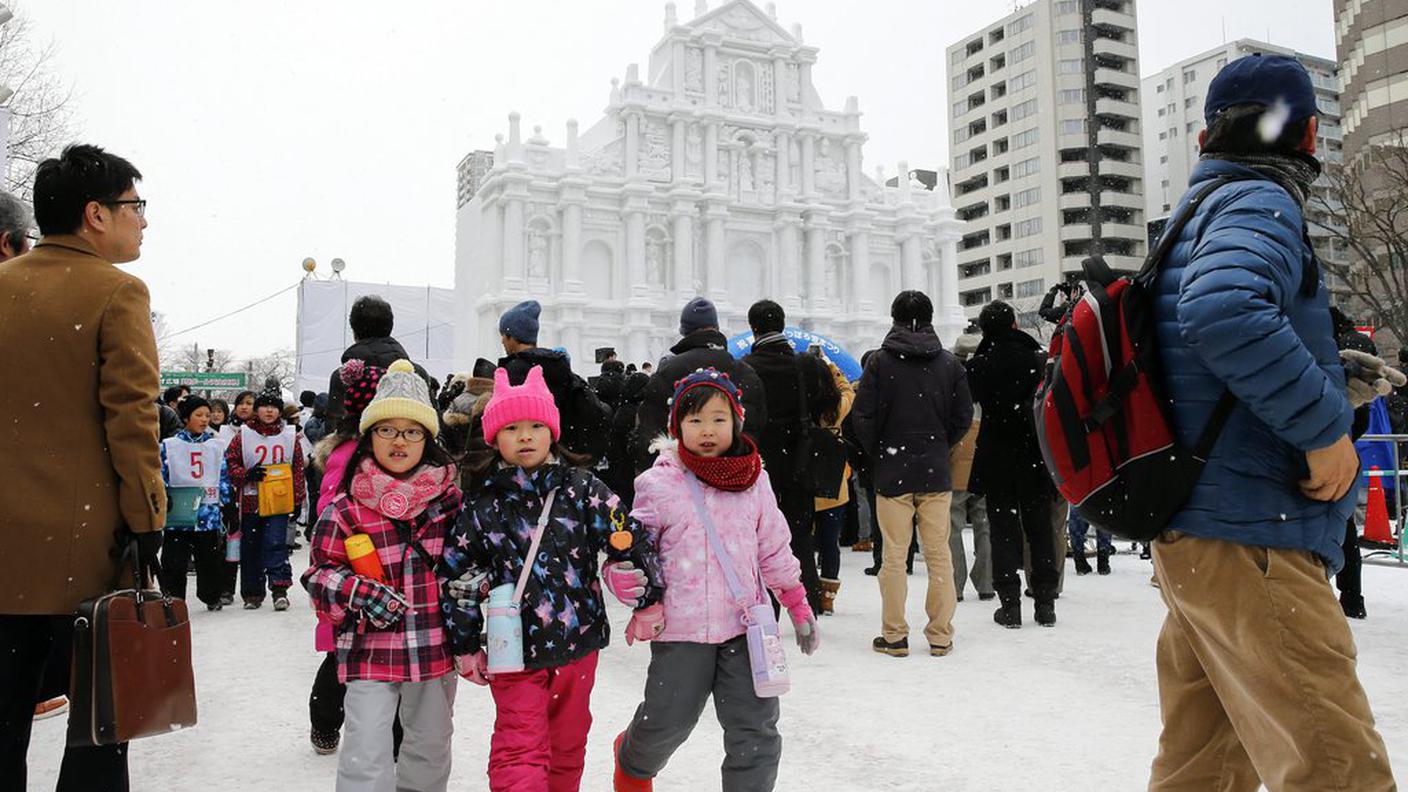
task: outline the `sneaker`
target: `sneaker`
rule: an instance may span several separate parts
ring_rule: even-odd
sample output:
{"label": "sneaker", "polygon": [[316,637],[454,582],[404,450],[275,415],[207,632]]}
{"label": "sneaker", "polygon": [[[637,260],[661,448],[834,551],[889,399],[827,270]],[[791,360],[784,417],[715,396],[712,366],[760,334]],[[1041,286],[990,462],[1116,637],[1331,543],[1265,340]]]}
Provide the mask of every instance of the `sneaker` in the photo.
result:
{"label": "sneaker", "polygon": [[864,574],[868,576],[877,576],[880,569],[879,565],[873,565],[875,566],[868,567],[863,570]]}
{"label": "sneaker", "polygon": [[653,780],[637,778],[626,773],[620,764],[619,756],[621,744],[624,738],[624,731],[615,738],[613,745],[613,762],[614,766],[613,783],[613,792],[653,792]]}
{"label": "sneaker", "polygon": [[1090,574],[1093,570],[1084,552],[1074,555],[1074,567],[1077,575],[1082,576]]}
{"label": "sneaker", "polygon": [[35,708],[33,719],[37,721],[57,716],[64,713],[68,710],[69,702],[67,696],[59,696],[39,703]]}
{"label": "sneaker", "polygon": [[285,611],[289,609],[290,605],[289,599],[286,596],[281,595],[273,597],[273,609],[276,611]]}
{"label": "sneaker", "polygon": [[223,609],[223,604],[219,601],[212,603],[206,603],[207,610],[212,612],[219,611]]}
{"label": "sneaker", "polygon": [[1110,559],[1110,553],[1102,553],[1097,556],[1097,566],[1096,568],[1099,575],[1107,575],[1111,574]]}
{"label": "sneaker", "polygon": [[310,733],[310,742],[315,753],[319,755],[329,755],[337,752],[340,742],[340,733],[336,731],[324,732],[314,729]]}
{"label": "sneaker", "polygon": [[934,657],[941,657],[946,656],[951,653],[953,648],[952,644],[941,646],[930,644],[930,655]]}
{"label": "sneaker", "polygon": [[881,636],[874,639],[872,643],[872,648],[877,652],[895,657],[906,657],[909,652],[907,638],[902,638],[894,642],[888,642]]}
{"label": "sneaker", "polygon": [[234,595],[231,593],[226,593],[221,595],[219,601],[222,606],[228,606],[233,604],[234,600]]}
{"label": "sneaker", "polygon": [[252,610],[259,609],[262,605],[262,599],[245,599],[243,606],[245,610]]}

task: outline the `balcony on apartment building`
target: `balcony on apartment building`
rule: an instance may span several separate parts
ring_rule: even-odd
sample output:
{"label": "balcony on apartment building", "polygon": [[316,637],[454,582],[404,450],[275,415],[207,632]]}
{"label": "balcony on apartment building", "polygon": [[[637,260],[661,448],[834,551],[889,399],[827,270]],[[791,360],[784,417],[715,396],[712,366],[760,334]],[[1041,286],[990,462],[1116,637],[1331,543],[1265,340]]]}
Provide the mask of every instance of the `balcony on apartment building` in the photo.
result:
{"label": "balcony on apartment building", "polygon": [[1125,0],[1097,0],[1096,5],[1091,17],[1091,25],[1098,27],[1107,27],[1131,31],[1135,30],[1136,25],[1134,16],[1129,11],[1129,3]]}

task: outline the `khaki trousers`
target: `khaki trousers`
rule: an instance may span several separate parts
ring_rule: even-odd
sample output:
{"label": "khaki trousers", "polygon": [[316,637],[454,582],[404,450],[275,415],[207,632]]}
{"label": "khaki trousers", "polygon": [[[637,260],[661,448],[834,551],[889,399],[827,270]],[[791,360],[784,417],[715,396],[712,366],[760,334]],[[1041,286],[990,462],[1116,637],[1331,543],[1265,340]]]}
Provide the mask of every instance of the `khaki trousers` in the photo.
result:
{"label": "khaki trousers", "polygon": [[937,493],[914,493],[893,497],[877,495],[876,508],[884,543],[881,567],[878,576],[882,599],[882,637],[891,642],[908,637],[909,629],[905,617],[908,579],[905,570],[905,560],[912,529],[917,518],[917,527],[928,579],[925,608],[928,619],[924,632],[929,644],[936,646],[950,646],[953,634],[952,620],[956,609],[956,594],[952,577],[953,570],[949,544],[951,492]]}
{"label": "khaki trousers", "polygon": [[1154,542],[1153,560],[1168,613],[1158,641],[1157,666],[1163,729],[1148,788],[1152,792],[1253,792],[1263,783],[1270,792],[1390,791],[1396,789],[1387,754],[1356,672],[1356,647],[1342,611],[1330,587],[1323,564],[1308,551],[1246,546],[1170,532]]}

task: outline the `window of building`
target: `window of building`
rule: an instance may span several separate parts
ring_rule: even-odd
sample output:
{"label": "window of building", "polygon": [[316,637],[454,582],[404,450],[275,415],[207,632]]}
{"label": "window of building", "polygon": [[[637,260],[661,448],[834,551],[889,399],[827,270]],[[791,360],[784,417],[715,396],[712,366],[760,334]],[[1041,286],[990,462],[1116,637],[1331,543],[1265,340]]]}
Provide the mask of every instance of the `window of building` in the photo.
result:
{"label": "window of building", "polygon": [[1028,250],[1015,252],[1012,257],[1014,265],[1018,268],[1025,268],[1040,265],[1043,260],[1043,252],[1041,248],[1037,248]]}
{"label": "window of building", "polygon": [[1081,32],[1077,29],[1057,31],[1055,35],[1055,44],[1062,45],[1076,44],[1080,42]]}
{"label": "window of building", "polygon": [[960,300],[963,306],[968,307],[982,305],[991,301],[991,287],[971,290],[960,292]]}
{"label": "window of building", "polygon": [[1159,141],[1160,140],[1166,140],[1168,136],[1167,132],[1160,132],[1158,136]]}
{"label": "window of building", "polygon": [[992,85],[990,89],[991,98],[995,100],[1006,96],[1007,92],[1007,83],[999,82]]}
{"label": "window of building", "polygon": [[1082,70],[1082,61],[1079,59],[1060,59],[1057,63],[1057,74],[1079,74]]}
{"label": "window of building", "polygon": [[1164,86],[1161,82],[1160,84],[1156,86],[1156,93],[1162,93],[1164,90]]}
{"label": "window of building", "polygon": [[1004,138],[999,138],[993,142],[993,147],[994,153],[999,155],[1007,153],[1009,149],[1008,139]]}
{"label": "window of building", "polygon": [[1006,166],[997,168],[993,172],[993,182],[994,184],[1006,182],[1011,178],[1010,168]]}
{"label": "window of building", "polygon": [[1013,299],[1013,285],[1010,283],[1004,283],[998,285],[998,295],[999,299]]}
{"label": "window of building", "polygon": [[967,168],[971,163],[971,158],[969,154],[965,153],[954,156],[954,170],[959,171]]}
{"label": "window of building", "polygon": [[989,32],[988,37],[989,44],[994,44],[1003,40],[1004,38],[1004,34],[1003,29],[1000,27]]}
{"label": "window of building", "polygon": [[1034,157],[1032,158],[1020,161],[1011,166],[1011,172],[1012,178],[1020,178],[1038,173],[1040,169],[1040,157]]}
{"label": "window of building", "polygon": [[1078,0],[1060,0],[1054,4],[1053,10],[1053,14],[1057,16],[1067,15],[1076,13],[1079,9],[1079,4]]}
{"label": "window of building", "polygon": [[954,117],[960,116],[967,112],[968,108],[968,100],[964,99],[953,104],[952,113]]}
{"label": "window of building", "polygon": [[960,143],[966,141],[971,135],[969,126],[960,126],[954,130],[953,137],[954,143]]}
{"label": "window of building", "polygon": [[1038,111],[1038,101],[1035,97],[1024,101],[1013,106],[1010,114],[1011,120],[1015,121],[1023,119],[1027,117],[1036,115]]}
{"label": "window of building", "polygon": [[1001,110],[991,114],[992,126],[995,128],[1006,124],[1008,120],[1008,114],[1007,110]]}
{"label": "window of building", "polygon": [[1084,134],[1087,130],[1087,124],[1086,119],[1069,119],[1060,121],[1060,130],[1061,134]]}
{"label": "window of building", "polygon": [[1166,114],[1166,108],[1160,107],[1157,112],[1157,117],[1164,117]]}
{"label": "window of building", "polygon": [[1198,97],[1194,96],[1185,97],[1184,104],[1185,109],[1187,109],[1195,107],[1197,102]]}
{"label": "window of building", "polygon": [[1008,54],[1008,62],[1014,64],[1024,60],[1034,55],[1035,43],[1030,40],[1010,50]]}
{"label": "window of building", "polygon": [[1039,138],[1039,131],[1036,127],[1018,133],[1011,136],[1011,149],[1018,149],[1035,144]]}
{"label": "window of building", "polygon": [[1063,105],[1074,104],[1083,104],[1085,100],[1085,94],[1084,89],[1063,89],[1058,92],[1058,103]]}
{"label": "window of building", "polygon": [[1167,155],[1161,155],[1159,159],[1159,163],[1162,164],[1166,164],[1168,160],[1168,159]]}
{"label": "window of building", "polygon": [[1198,126],[1197,122],[1189,122],[1186,126],[1185,131],[1187,135],[1192,136],[1197,130]]}
{"label": "window of building", "polygon": [[1025,220],[1018,221],[1013,224],[1013,237],[1020,238],[1035,235],[1041,232],[1042,224],[1042,220],[1039,216]]}
{"label": "window of building", "polygon": [[1168,130],[1169,137],[1178,137],[1178,127],[1173,127]]}
{"label": "window of building", "polygon": [[989,259],[981,259],[983,260],[961,264],[959,268],[959,273],[960,279],[966,279],[983,275],[989,274],[991,270],[991,264]]}
{"label": "window of building", "polygon": [[1011,195],[999,195],[994,198],[993,205],[993,212],[995,213],[1010,210],[1012,202]]}
{"label": "window of building", "polygon": [[952,52],[950,57],[951,63],[956,64],[962,62],[967,56],[967,52],[961,48]]}
{"label": "window of building", "polygon": [[1228,58],[1219,58],[1216,63],[1216,68],[1219,72],[1223,68],[1228,64]]}
{"label": "window of building", "polygon": [[1184,71],[1182,75],[1182,81],[1184,85],[1186,85],[1196,80],[1196,69],[1190,69]]}
{"label": "window of building", "polygon": [[1044,279],[1035,279],[1021,282],[1015,283],[1015,297],[1019,299],[1035,297],[1043,295],[1045,291]]}
{"label": "window of building", "polygon": [[1012,202],[1013,206],[1020,208],[1036,204],[1040,201],[1040,187],[1033,187],[1017,192],[1012,195]]}
{"label": "window of building", "polygon": [[1014,36],[1031,28],[1034,24],[1033,15],[1029,13],[1007,25],[1006,32],[1008,37]]}
{"label": "window of building", "polygon": [[1015,92],[1035,85],[1037,81],[1035,70],[1030,70],[1008,80],[1007,87],[1010,92]]}

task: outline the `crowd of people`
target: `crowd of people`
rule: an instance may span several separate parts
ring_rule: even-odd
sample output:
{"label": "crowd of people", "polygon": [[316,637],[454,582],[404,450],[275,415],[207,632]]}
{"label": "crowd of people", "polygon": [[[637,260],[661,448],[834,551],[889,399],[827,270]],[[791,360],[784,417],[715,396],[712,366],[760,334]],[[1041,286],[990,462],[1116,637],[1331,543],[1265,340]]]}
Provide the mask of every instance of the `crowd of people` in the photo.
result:
{"label": "crowd of people", "polygon": [[[0,249],[21,255],[0,267],[0,342],[23,371],[42,355],[47,376],[21,378],[0,397],[5,412],[24,417],[0,435],[0,477],[13,488],[0,511],[0,785],[22,789],[33,708],[68,685],[65,656],[73,608],[111,583],[114,548],[135,544],[169,596],[187,598],[189,569],[205,607],[287,610],[292,585],[306,588],[324,657],[310,693],[310,745],[320,754],[338,753],[338,790],[446,790],[457,680],[488,687],[497,711],[487,765],[491,790],[570,792],[581,785],[597,662],[612,636],[606,597],[630,608],[625,641],[648,643],[651,660],[634,718],[614,725],[613,788],[649,791],[712,697],[724,734],[723,789],[772,790],[781,758],[780,695],[788,686],[777,622],[784,611],[801,654],[818,651],[825,616],[842,607],[841,548],[871,552],[882,603],[874,652],[908,656],[907,587],[918,554],[926,576],[924,639],[933,658],[956,651],[953,617],[970,581],[1000,627],[1022,628],[1025,593],[1036,625],[1053,628],[1068,552],[1078,574],[1109,574],[1115,543],[1096,526],[1094,570],[1087,561],[1088,516],[1059,498],[1033,420],[1033,399],[1048,372],[1048,354],[1006,302],[989,303],[951,351],[939,340],[929,297],[904,290],[890,304],[891,327],[852,382],[819,348],[795,349],[782,305],[764,298],[748,309],[752,350],[735,359],[710,300],[695,297],[681,309],[678,341],[660,361],[628,367],[608,353],[598,376],[583,378],[565,351],[539,347],[541,307],[530,299],[506,311],[498,322],[503,355],[437,381],[395,342],[392,306],[374,295],[357,300],[348,318],[355,339],[325,391],[286,405],[277,384],[222,402],[173,387],[153,403],[158,371],[145,285],[112,265],[137,259],[146,217],[133,165],[94,146],[74,146],[38,167],[34,195],[41,242],[29,253],[27,216],[0,221]],[[1325,290],[1298,225],[1315,142],[1314,94],[1304,70],[1291,59],[1266,57],[1231,63],[1214,81],[1195,184],[1232,175],[1213,198],[1178,207],[1192,217],[1150,285],[1172,410],[1189,445],[1225,392],[1237,400],[1196,491],[1148,550],[1169,613],[1157,652],[1164,727],[1149,789],[1393,789],[1387,755],[1358,681],[1346,615],[1365,616],[1357,588],[1336,603],[1326,578],[1359,558],[1353,515],[1358,461],[1353,443],[1390,382],[1405,382],[1369,350],[1341,359]],[[127,789],[126,746],[67,746],[59,789]],[[1271,97],[1292,97],[1276,140],[1257,136]],[[1043,308],[1059,330],[1080,296],[1064,291]],[[53,416],[68,419],[64,445],[52,445]],[[293,557],[302,523],[309,561]]]}

